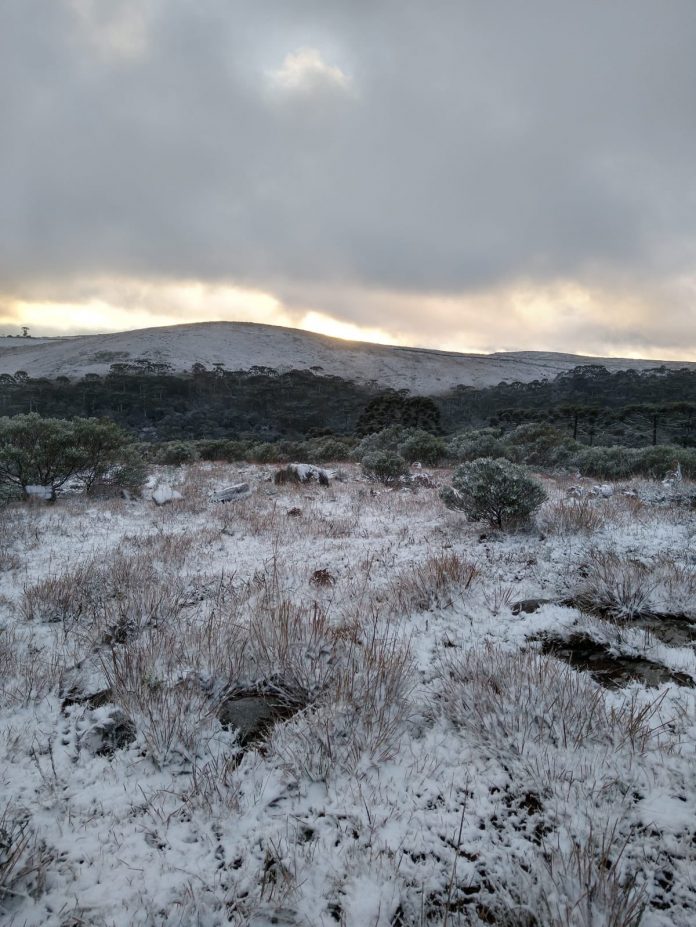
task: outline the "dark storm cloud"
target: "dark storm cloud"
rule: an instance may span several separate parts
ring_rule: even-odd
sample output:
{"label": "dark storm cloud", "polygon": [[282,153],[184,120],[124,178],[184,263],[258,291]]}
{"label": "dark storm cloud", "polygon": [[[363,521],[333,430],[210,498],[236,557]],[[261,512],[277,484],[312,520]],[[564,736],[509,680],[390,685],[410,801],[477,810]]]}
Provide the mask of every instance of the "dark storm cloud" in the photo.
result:
{"label": "dark storm cloud", "polygon": [[254,0],[6,0],[0,7],[0,291],[20,293],[31,283],[94,275],[230,280],[302,299],[303,288],[329,287],[344,318],[375,323],[341,295],[341,287],[401,293],[466,293],[505,285],[522,277],[541,283],[566,278],[597,286],[655,286],[691,270],[696,252],[696,194],[693,165],[696,148],[696,7],[692,0],[529,0],[519,3],[485,0],[342,0]]}

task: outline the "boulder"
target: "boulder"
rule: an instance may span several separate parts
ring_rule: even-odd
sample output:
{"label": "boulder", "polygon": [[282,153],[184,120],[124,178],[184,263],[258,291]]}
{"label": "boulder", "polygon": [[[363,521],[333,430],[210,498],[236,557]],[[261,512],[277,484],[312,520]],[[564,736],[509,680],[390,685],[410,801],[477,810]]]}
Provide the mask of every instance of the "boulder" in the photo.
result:
{"label": "boulder", "polygon": [[251,494],[251,490],[248,483],[237,483],[222,488],[212,493],[210,497],[211,501],[218,503],[234,502],[248,498]]}
{"label": "boulder", "polygon": [[172,488],[171,485],[163,483],[158,485],[153,491],[151,497],[153,502],[159,506],[175,501],[183,499],[182,493]]}
{"label": "boulder", "polygon": [[88,722],[81,732],[79,740],[80,747],[95,755],[106,756],[112,755],[118,750],[128,747],[136,739],[136,729],[134,724],[121,708],[113,705],[106,705],[88,713]]}

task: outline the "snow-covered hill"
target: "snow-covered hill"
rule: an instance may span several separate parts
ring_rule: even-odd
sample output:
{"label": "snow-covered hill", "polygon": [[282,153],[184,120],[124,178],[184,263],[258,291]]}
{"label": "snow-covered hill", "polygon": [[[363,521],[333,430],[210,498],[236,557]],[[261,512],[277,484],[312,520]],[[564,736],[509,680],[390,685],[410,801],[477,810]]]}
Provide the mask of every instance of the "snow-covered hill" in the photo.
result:
{"label": "snow-covered hill", "polygon": [[[22,369],[32,376],[77,378],[89,373],[107,373],[111,364],[143,358],[170,364],[175,370],[188,370],[197,361],[209,367],[218,363],[231,370],[247,369],[256,365],[283,371],[293,369],[313,369],[318,373],[337,376],[361,382],[376,381],[381,385],[423,394],[441,393],[458,384],[481,387],[505,381],[529,382],[536,379],[549,379],[580,364],[600,363],[611,370],[652,368],[662,365],[661,361],[603,358],[547,352],[519,352],[486,354],[468,354],[344,341],[295,329],[241,322],[207,322],[116,333],[49,339],[0,338],[0,373],[14,373]],[[686,362],[664,362],[669,367],[696,367]]]}

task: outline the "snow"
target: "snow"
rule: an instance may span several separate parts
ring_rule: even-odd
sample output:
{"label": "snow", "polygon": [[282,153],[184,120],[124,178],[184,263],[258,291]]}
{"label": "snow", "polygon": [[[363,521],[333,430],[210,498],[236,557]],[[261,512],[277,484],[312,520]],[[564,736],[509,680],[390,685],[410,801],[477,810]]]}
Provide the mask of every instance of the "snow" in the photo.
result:
{"label": "snow", "polygon": [[600,358],[548,352],[520,352],[484,354],[469,354],[345,341],[290,328],[239,322],[207,322],[116,333],[49,339],[0,338],[0,374],[23,370],[33,377],[81,377],[88,373],[106,374],[112,364],[147,358],[154,362],[167,363],[180,372],[188,370],[198,361],[209,368],[218,363],[230,370],[247,370],[253,366],[268,367],[280,371],[300,369],[367,383],[374,381],[386,387],[409,390],[417,394],[439,394],[458,384],[482,388],[506,381],[529,382],[538,379],[550,379],[581,364],[600,363],[609,370],[648,369],[664,365],[669,368],[692,367],[691,363],[615,358]]}
{"label": "snow", "polygon": [[[633,876],[649,902],[640,927],[691,927],[696,917],[696,892],[692,876],[696,795],[696,689],[670,683],[649,690],[638,682],[613,691],[538,650],[543,634],[587,633],[625,655],[639,653],[696,678],[694,647],[667,645],[656,636],[561,604],[577,590],[592,552],[679,566],[680,588],[651,574],[660,603],[681,605],[696,565],[693,514],[687,510],[646,506],[636,520],[620,484],[610,498],[596,498],[606,521],[590,536],[492,535],[442,507],[436,493],[449,474],[433,470],[434,487],[371,495],[357,468],[348,466],[346,483],[274,486],[270,468],[200,465],[158,472],[153,484],[183,498],[180,505],[157,507],[144,500],[62,498],[52,507],[14,505],[5,511],[0,548],[0,787],[13,813],[27,815],[44,874],[40,881],[28,874],[0,904],[9,924],[34,925],[240,925],[442,925],[448,899],[452,926],[486,910],[497,917],[526,905],[542,926],[586,927],[580,902],[591,886],[595,925],[606,924],[614,874]],[[241,751],[234,732],[221,727],[205,708],[228,674],[241,686],[291,664],[303,679],[321,683],[334,694],[278,723],[265,741]],[[124,697],[138,733],[133,744],[99,756],[98,728],[111,719],[114,705],[88,703],[116,671],[125,673]],[[254,492],[234,506],[211,504],[210,491],[233,482],[250,484]],[[137,626],[129,643],[103,642],[107,616],[126,617]],[[450,557],[472,566],[471,583],[446,580]],[[531,614],[512,614],[511,603],[530,598],[549,599]],[[30,597],[51,604],[44,620],[27,610]],[[335,581],[323,588],[310,581],[316,570],[327,569]],[[550,506],[565,487],[549,480]],[[66,610],[62,621],[51,620],[57,605]],[[206,698],[186,686],[198,679]],[[304,518],[286,517],[299,504]],[[128,652],[131,665],[112,662]],[[341,675],[351,659],[356,673]]]}

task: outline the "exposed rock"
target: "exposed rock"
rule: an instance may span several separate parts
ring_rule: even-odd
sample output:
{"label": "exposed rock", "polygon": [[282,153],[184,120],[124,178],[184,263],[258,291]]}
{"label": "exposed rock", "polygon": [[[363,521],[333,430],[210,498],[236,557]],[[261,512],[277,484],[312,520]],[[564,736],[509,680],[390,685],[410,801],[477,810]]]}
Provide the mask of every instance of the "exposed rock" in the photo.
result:
{"label": "exposed rock", "polygon": [[53,486],[37,485],[27,485],[24,490],[27,497],[49,502],[54,502],[56,499],[56,493]]}
{"label": "exposed rock", "polygon": [[238,483],[223,488],[212,493],[210,497],[212,502],[222,503],[239,501],[247,498],[251,495],[251,491],[249,483]]}
{"label": "exposed rock", "polygon": [[156,505],[160,506],[174,501],[181,500],[183,497],[181,493],[173,488],[168,484],[159,484],[153,491],[151,496],[152,500]]}
{"label": "exposed rock", "polygon": [[80,747],[95,755],[108,756],[121,749],[128,747],[136,738],[136,729],[134,723],[119,707],[111,705],[95,709],[89,713],[88,725],[81,731],[79,741]]}
{"label": "exposed rock", "polygon": [[542,598],[531,598],[514,602],[511,606],[512,615],[518,615],[522,613],[527,614],[532,614],[539,610],[543,605],[550,604],[555,604],[553,600]]}
{"label": "exposed rock", "polygon": [[304,484],[315,481],[321,485],[328,486],[330,483],[330,476],[328,471],[315,465],[300,463],[291,463],[285,467],[276,471],[274,475],[274,481],[276,485],[281,485],[287,483],[299,483]]}
{"label": "exposed rock", "polygon": [[222,703],[217,716],[224,727],[232,727],[237,731],[239,743],[243,746],[262,738],[275,723],[292,715],[297,708],[290,706],[276,697],[261,695],[251,695],[231,698]]}

